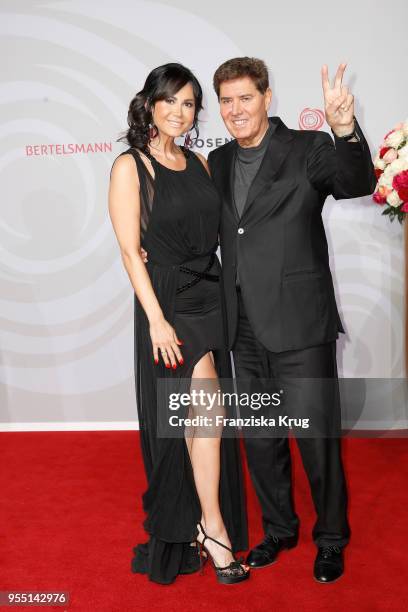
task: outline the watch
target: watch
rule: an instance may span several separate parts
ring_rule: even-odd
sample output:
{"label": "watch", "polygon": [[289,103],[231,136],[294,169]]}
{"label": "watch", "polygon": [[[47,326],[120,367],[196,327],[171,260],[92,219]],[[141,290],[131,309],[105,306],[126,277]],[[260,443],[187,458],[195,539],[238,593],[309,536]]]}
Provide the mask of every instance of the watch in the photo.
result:
{"label": "watch", "polygon": [[359,139],[358,135],[354,129],[353,132],[347,135],[343,136],[340,137],[335,135],[335,137],[339,140],[343,140],[341,141],[347,142],[354,138],[356,138],[357,141],[359,141]]}
{"label": "watch", "polygon": [[338,136],[333,132],[335,131],[331,130],[333,134],[337,140],[341,140],[345,142],[347,142],[354,138],[356,138],[357,141],[360,142],[360,139],[356,131],[356,128],[354,127],[353,131],[349,134],[342,136]]}

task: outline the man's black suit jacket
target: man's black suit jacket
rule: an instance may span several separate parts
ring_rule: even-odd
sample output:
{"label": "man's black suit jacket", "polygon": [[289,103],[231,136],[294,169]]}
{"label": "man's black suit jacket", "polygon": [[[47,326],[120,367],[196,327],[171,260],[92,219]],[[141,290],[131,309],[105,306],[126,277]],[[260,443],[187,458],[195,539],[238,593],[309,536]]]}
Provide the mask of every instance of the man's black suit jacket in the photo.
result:
{"label": "man's black suit jacket", "polygon": [[269,350],[275,352],[306,348],[335,340],[343,330],[336,304],[330,268],[327,242],[321,214],[326,197],[331,194],[336,199],[356,198],[370,194],[375,190],[376,180],[369,147],[356,120],[356,129],[361,142],[353,143],[331,138],[326,132],[289,130],[277,116],[268,119],[276,126],[259,170],[250,188],[242,216],[238,217],[233,198],[234,161],[238,144],[234,140],[211,152],[208,159],[211,175],[223,199],[220,233],[221,254],[228,323],[228,345],[232,348],[236,334],[238,314],[236,275],[238,266],[241,291],[249,321],[256,337]]}

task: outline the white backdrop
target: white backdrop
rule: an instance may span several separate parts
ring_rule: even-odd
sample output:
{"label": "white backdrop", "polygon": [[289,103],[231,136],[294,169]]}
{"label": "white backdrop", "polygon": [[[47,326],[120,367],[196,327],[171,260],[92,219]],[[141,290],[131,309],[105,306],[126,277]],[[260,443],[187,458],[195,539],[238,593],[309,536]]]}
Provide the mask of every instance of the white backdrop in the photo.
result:
{"label": "white backdrop", "polygon": [[[114,141],[126,127],[127,106],[153,66],[178,60],[194,70],[205,90],[199,150],[207,155],[217,139],[229,137],[218,114],[218,104],[211,86],[212,76],[218,64],[233,56],[250,55],[264,58],[270,70],[273,99],[270,115],[279,115],[289,127],[311,128],[319,119],[323,107],[319,67],[327,62],[332,76],[339,62],[348,60],[347,81],[356,97],[356,114],[374,153],[386,132],[407,116],[407,3],[397,0],[388,5],[374,0],[343,0],[333,12],[324,0],[304,2],[234,2],[175,0],[165,2],[125,0],[29,1],[2,0],[0,20],[2,67],[0,86],[1,117],[0,150],[1,210],[0,215],[0,429],[134,428],[137,420],[133,378],[133,290],[124,269],[108,215],[107,192],[111,162],[124,147]],[[337,296],[347,334],[339,342],[339,372],[344,377],[399,378],[404,376],[403,349],[403,231],[397,223],[391,225],[369,198],[341,202],[327,201],[324,214]],[[384,404],[384,421],[406,427],[406,407]]]}

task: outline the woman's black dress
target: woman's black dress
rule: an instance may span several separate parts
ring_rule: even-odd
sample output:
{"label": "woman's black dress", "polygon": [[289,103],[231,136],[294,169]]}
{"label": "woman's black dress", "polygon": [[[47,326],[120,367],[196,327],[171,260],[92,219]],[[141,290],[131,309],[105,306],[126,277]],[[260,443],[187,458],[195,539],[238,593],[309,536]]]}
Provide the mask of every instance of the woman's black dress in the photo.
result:
{"label": "woman's black dress", "polygon": [[[144,526],[150,537],[147,543],[136,545],[132,562],[132,572],[147,573],[152,581],[170,584],[179,573],[190,573],[199,568],[196,547],[189,546],[197,537],[197,524],[201,517],[201,508],[194,482],[192,466],[184,437],[172,438],[157,437],[157,385],[158,379],[171,379],[171,384],[190,379],[195,365],[208,350],[213,352],[218,378],[232,377],[229,354],[226,345],[220,264],[217,255],[221,200],[204,166],[195,154],[183,148],[186,159],[186,170],[178,171],[167,168],[150,156],[155,176],[154,181],[136,149],[130,148],[122,154],[132,154],[136,164],[140,182],[141,216],[141,244],[148,253],[147,269],[155,292],[166,319],[175,329],[178,337],[184,344],[181,348],[185,364],[175,369],[166,369],[161,358],[158,365],[154,364],[148,320],[135,294],[135,383],[142,452],[149,487],[143,496],[143,507],[147,515]],[[247,549],[247,524],[238,439],[222,437],[221,446],[220,507],[234,551]]]}

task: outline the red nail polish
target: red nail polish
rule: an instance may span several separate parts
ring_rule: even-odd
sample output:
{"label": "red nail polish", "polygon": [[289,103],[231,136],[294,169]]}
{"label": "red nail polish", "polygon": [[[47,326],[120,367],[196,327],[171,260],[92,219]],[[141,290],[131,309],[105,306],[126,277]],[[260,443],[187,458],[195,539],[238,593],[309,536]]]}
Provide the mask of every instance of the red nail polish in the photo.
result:
{"label": "red nail polish", "polygon": [[174,368],[172,369],[174,369],[178,368],[177,367],[176,363],[175,365],[174,363],[172,367]]}
{"label": "red nail polish", "polygon": [[179,360],[180,365],[183,365],[184,364],[184,360],[182,359]]}
{"label": "red nail polish", "polygon": [[155,364],[157,365],[159,362],[159,360],[158,359],[154,359]]}
{"label": "red nail polish", "polygon": [[171,367],[170,364],[166,364],[166,368],[169,369]]}

